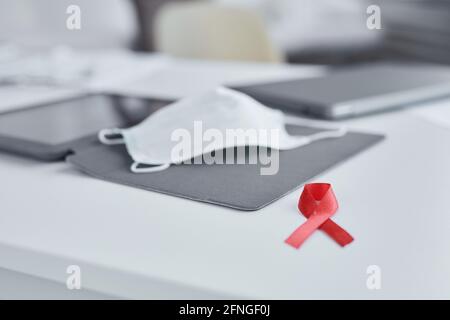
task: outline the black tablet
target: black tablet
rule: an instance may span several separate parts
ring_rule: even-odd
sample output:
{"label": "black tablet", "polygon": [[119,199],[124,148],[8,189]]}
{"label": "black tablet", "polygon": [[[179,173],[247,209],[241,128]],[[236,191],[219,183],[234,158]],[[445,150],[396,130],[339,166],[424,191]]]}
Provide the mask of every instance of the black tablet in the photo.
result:
{"label": "black tablet", "polygon": [[0,113],[0,150],[19,154],[43,160],[59,160],[66,156],[76,147],[96,140],[97,132],[103,128],[120,127],[128,127],[141,121],[153,112],[169,102],[164,101],[120,96],[96,94],[91,94],[54,102],[49,104],[34,106],[29,108]]}

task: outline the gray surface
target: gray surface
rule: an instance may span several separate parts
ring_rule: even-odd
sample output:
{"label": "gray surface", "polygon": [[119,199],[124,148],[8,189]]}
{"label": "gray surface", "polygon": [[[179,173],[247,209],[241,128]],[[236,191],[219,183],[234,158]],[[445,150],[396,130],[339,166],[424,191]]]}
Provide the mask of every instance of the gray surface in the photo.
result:
{"label": "gray surface", "polygon": [[[260,175],[260,165],[178,165],[161,172],[142,174],[130,173],[131,160],[124,146],[106,146],[99,143],[93,146],[76,150],[74,155],[69,156],[67,160],[83,171],[102,179],[131,186],[199,201],[221,205],[241,210],[258,210],[300,186],[313,177],[369,147],[381,140],[382,136],[352,132],[339,139],[328,139],[316,142],[301,148],[280,152],[280,166],[277,175]],[[310,129],[298,127],[289,127],[290,134],[306,134]]]}

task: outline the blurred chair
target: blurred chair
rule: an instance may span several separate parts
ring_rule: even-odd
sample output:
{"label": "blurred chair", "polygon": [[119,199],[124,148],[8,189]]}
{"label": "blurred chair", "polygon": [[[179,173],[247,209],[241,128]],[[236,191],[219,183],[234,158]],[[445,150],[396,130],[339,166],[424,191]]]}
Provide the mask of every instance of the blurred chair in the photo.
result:
{"label": "blurred chair", "polygon": [[280,53],[274,46],[270,40],[264,24],[259,15],[249,10],[239,8],[227,7],[222,5],[203,2],[175,3],[162,6],[156,16],[154,30],[155,45],[157,50],[174,56],[191,58],[229,60],[241,60],[265,62],[281,62],[283,59]]}

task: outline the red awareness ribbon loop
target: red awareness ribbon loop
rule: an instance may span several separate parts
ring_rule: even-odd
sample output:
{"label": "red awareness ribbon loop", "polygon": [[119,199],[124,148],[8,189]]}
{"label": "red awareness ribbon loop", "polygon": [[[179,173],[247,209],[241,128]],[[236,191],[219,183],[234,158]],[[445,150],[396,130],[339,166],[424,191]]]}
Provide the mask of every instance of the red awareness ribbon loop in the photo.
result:
{"label": "red awareness ribbon loop", "polygon": [[313,183],[311,184],[306,184],[298,202],[298,209],[308,220],[296,229],[285,241],[288,244],[298,249],[308,237],[317,229],[322,230],[338,243],[339,245],[344,246],[350,243],[354,240],[352,236],[329,218],[335,214],[338,208],[338,203],[330,184],[326,183]]}

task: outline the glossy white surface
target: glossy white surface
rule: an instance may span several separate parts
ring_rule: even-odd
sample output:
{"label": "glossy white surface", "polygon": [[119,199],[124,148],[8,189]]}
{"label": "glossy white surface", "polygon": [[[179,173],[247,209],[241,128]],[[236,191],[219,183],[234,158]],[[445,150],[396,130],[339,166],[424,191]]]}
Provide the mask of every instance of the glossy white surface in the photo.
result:
{"label": "glossy white surface", "polygon": [[[387,134],[386,140],[313,180],[331,182],[340,203],[340,210],[333,219],[353,234],[356,240],[346,248],[341,248],[318,231],[297,251],[282,242],[304,220],[295,207],[300,192],[294,192],[259,211],[248,213],[141,190],[95,179],[81,173],[65,163],[42,163],[6,154],[0,154],[0,267],[62,282],[66,281],[68,265],[76,264],[82,268],[83,287],[112,295],[133,298],[357,298],[448,298],[450,293],[450,214],[448,207],[450,184],[450,130],[427,121],[409,111],[400,111],[346,122],[352,128]],[[382,272],[382,290],[369,290],[366,286],[368,265],[378,265]],[[450,101],[442,101],[442,106],[450,107]],[[209,63],[209,68],[214,72],[214,65]],[[262,64],[258,72],[264,72]]]}

